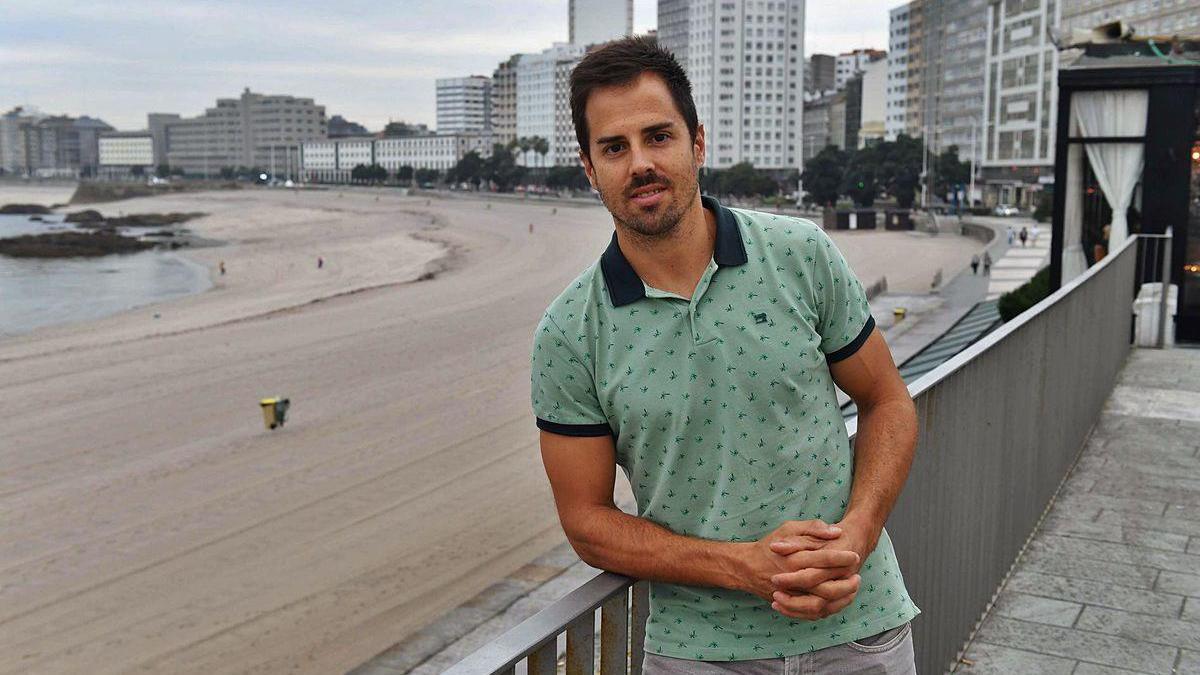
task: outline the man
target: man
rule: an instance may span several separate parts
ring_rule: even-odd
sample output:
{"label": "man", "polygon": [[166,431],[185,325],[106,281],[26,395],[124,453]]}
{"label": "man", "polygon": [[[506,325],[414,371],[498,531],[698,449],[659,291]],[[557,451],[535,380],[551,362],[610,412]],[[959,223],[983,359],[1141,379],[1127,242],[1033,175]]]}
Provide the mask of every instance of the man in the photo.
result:
{"label": "man", "polygon": [[[919,611],[908,597],[884,524],[907,475],[915,446],[916,424],[913,403],[871,318],[863,289],[829,238],[811,222],[729,208],[700,195],[697,178],[706,147],[686,76],[672,56],[643,38],[628,38],[590,53],[571,74],[571,104],[583,168],[615,220],[615,234],[607,250],[550,305],[537,330],[532,356],[532,400],[541,434],[542,455],[564,531],[580,557],[592,566],[651,581],[645,672],[840,672],[915,673],[908,623]],[[834,390],[836,382],[861,409],[856,452],[852,454]],[[638,503],[638,516],[622,513],[612,502],[616,465],[626,472]]]}

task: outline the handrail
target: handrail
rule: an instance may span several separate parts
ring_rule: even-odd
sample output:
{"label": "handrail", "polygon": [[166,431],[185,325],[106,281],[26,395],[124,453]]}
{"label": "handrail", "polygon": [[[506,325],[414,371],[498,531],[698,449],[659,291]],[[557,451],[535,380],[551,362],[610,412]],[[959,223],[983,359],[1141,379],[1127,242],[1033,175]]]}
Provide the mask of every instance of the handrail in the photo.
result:
{"label": "handrail", "polygon": [[[930,617],[913,628],[918,637],[918,666],[941,670],[968,635],[1072,464],[1114,381],[1127,349],[1136,257],[1129,252],[1142,237],[1134,235],[1104,259],[1026,311],[909,385],[921,422],[921,447],[909,485],[888,522],[898,557],[913,561],[906,582]],[[529,673],[556,673],[558,636],[567,634],[567,674],[592,673],[596,608],[602,607],[601,674],[641,673],[642,642],[648,608],[647,583],[604,572],[446,671],[455,675],[514,673],[516,663],[528,656]],[[857,436],[858,417],[846,422],[851,441]],[[1040,414],[1054,417],[1054,424],[1030,425]],[[944,528],[931,528],[929,518],[948,519]],[[1107,358],[1099,368],[1088,358]],[[972,377],[953,377],[968,368]],[[972,478],[982,481],[962,489]],[[625,593],[633,588],[631,604]]]}

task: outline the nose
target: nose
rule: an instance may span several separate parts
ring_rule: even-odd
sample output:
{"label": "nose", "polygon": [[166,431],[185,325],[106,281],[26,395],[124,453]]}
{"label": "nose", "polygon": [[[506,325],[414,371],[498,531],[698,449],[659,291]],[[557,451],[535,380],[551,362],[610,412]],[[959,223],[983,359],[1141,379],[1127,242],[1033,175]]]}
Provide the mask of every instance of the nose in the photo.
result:
{"label": "nose", "polygon": [[643,145],[639,143],[632,143],[630,149],[630,172],[635,177],[654,172],[654,163],[647,148]]}

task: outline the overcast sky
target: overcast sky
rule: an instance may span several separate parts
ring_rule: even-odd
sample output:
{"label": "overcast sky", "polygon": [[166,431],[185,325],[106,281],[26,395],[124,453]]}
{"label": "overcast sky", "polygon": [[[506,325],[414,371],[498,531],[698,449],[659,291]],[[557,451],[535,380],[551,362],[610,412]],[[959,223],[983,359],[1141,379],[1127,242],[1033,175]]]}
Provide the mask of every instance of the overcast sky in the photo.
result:
{"label": "overcast sky", "polygon": [[[435,124],[434,79],[471,74],[490,75],[498,62],[512,53],[538,51],[568,37],[568,0],[315,1],[135,0],[0,0],[0,110],[31,103],[47,113],[97,116],[120,129],[144,129],[146,112],[174,112],[189,116],[199,115],[219,97],[236,97],[245,86],[259,92],[312,97],[328,111],[377,130],[391,119]],[[805,53],[836,53],[859,47],[887,48],[888,9],[902,0],[808,0]],[[635,0],[635,30],[641,32],[656,26],[656,1]]]}

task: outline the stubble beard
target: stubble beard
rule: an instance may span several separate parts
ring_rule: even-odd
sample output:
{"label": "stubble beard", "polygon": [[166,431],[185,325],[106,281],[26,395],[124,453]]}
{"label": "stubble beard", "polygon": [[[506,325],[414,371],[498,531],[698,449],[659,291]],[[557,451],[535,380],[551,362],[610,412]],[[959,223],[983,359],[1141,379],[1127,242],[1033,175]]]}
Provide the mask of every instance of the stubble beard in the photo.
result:
{"label": "stubble beard", "polygon": [[[656,241],[666,239],[672,235],[695,200],[699,190],[698,181],[692,181],[686,195],[679,199],[672,200],[657,213],[638,213],[636,205],[627,210],[627,203],[624,192],[615,196],[599,190],[601,199],[618,224],[640,238]],[[652,180],[648,180],[641,184],[661,183],[672,190],[677,187],[675,183],[667,180],[662,175],[656,175]],[[640,187],[636,184],[633,189]]]}

